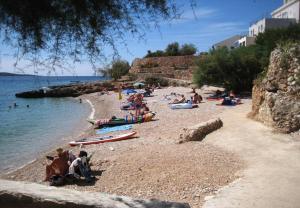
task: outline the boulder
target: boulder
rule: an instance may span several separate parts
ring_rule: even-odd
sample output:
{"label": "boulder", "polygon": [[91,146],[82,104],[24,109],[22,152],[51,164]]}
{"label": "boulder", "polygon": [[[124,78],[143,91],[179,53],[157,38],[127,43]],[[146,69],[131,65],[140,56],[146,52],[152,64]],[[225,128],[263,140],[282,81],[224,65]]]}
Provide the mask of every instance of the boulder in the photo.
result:
{"label": "boulder", "polygon": [[94,192],[81,192],[73,190],[61,188],[51,187],[43,185],[31,183],[2,180],[0,180],[0,207],[11,208],[86,208],[190,208],[189,204],[183,203],[169,202],[153,199],[149,200],[139,199],[134,199],[129,197],[112,195]]}
{"label": "boulder", "polygon": [[181,143],[191,141],[202,141],[205,137],[205,136],[214,131],[222,127],[223,125],[223,123],[220,118],[215,118],[217,119],[211,119],[207,121],[188,128],[183,129],[184,132],[180,135],[180,138],[179,143]]}
{"label": "boulder", "polygon": [[299,57],[300,51],[300,46],[296,44],[287,48],[279,47],[272,52],[270,58],[270,63],[265,77],[261,81],[257,81],[252,90],[252,111],[249,115],[250,117],[262,122],[267,125],[272,127],[277,131],[284,133],[289,133],[294,132],[300,129],[300,75],[299,71],[300,67]]}

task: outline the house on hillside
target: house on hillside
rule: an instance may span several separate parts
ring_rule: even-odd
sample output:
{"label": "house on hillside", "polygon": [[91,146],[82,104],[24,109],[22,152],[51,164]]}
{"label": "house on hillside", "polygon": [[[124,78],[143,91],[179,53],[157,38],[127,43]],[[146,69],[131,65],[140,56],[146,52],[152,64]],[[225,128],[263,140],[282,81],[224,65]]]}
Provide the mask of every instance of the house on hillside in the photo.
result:
{"label": "house on hillside", "polygon": [[300,0],[283,0],[283,5],[275,10],[271,13],[272,18],[264,18],[252,24],[249,29],[249,35],[250,37],[254,37],[258,35],[260,33],[262,33],[269,29],[280,28],[288,27],[292,24],[299,23],[300,7]]}
{"label": "house on hillside", "polygon": [[259,33],[263,33],[267,30],[271,29],[282,28],[290,26],[291,24],[295,24],[296,22],[296,20],[295,19],[283,18],[264,18],[252,24],[249,28],[249,37],[254,37],[258,35]]}
{"label": "house on hillside", "polygon": [[232,49],[237,47],[238,45],[237,46],[238,42],[237,41],[243,37],[240,35],[236,35],[234,36],[233,36],[229,38],[215,44],[214,44],[212,48],[215,49],[217,49],[223,47],[227,47],[228,49]]}
{"label": "house on hillside", "polygon": [[295,19],[297,23],[299,23],[300,15],[300,0],[284,0],[284,1],[283,5],[275,10],[271,13],[273,19],[274,18],[293,19]]}
{"label": "house on hillside", "polygon": [[[264,18],[255,22],[249,26],[249,32],[248,36],[244,36],[239,38],[240,39],[235,40],[235,42],[230,45],[230,48],[235,48],[237,47],[253,45],[255,41],[256,36],[260,33],[264,33],[266,30],[278,28],[284,28],[289,26],[292,24],[299,23],[300,21],[300,0],[283,0],[283,5],[276,9],[271,13],[272,18]],[[221,44],[219,43],[227,42],[228,39],[225,40],[213,45],[213,48],[216,48],[216,45]]]}

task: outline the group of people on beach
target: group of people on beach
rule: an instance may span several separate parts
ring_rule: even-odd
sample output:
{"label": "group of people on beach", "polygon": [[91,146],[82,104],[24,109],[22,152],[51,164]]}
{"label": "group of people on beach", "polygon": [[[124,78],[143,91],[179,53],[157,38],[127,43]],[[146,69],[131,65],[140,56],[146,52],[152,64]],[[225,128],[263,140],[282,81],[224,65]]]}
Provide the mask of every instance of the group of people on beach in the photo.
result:
{"label": "group of people on beach", "polygon": [[[198,94],[195,90],[195,88],[192,88],[192,90],[193,91],[189,92],[195,94],[189,99],[191,100],[187,100],[183,94],[179,95],[179,98],[175,98],[171,103],[168,104],[178,104],[182,103],[191,102],[193,104],[197,104],[201,103],[203,99],[201,95]],[[176,92],[175,94],[174,92],[173,94],[177,96]]]}
{"label": "group of people on beach", "polygon": [[89,164],[90,159],[92,155],[88,156],[87,151],[80,151],[77,157],[71,151],[67,150],[64,151],[61,147],[56,150],[57,155],[53,157],[47,155],[47,159],[52,162],[46,166],[46,176],[44,181],[49,181],[51,185],[57,186],[62,185],[67,181],[72,181],[80,179],[83,176],[86,182],[91,182],[95,177],[91,174],[91,170]]}

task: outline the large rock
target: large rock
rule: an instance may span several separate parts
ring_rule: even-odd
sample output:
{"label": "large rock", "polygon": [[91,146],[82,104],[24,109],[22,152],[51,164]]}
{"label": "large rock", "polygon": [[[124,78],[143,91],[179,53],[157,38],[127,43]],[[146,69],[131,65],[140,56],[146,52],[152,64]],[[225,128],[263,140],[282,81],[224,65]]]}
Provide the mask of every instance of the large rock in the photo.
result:
{"label": "large rock", "polygon": [[252,101],[253,99],[252,110],[249,116],[255,119],[275,128],[276,130],[284,133],[288,133],[296,131],[300,129],[300,52],[300,45],[292,45],[291,47],[285,48],[280,47],[276,49],[271,53],[270,62],[266,76],[262,80],[262,81],[255,84],[252,91]]}
{"label": "large rock", "polygon": [[102,91],[105,87],[108,90],[114,90],[114,85],[110,82],[92,82],[94,83],[73,84],[70,85],[52,86],[46,89],[42,89],[24,92],[18,93],[17,92],[16,97],[28,98],[32,98],[53,97],[76,97],[85,94],[93,93]]}
{"label": "large rock", "polygon": [[155,199],[151,200],[134,199],[129,197],[110,195],[102,193],[90,192],[81,192],[73,190],[46,186],[38,184],[31,183],[0,180],[0,207],[11,208],[189,208],[189,204],[170,202],[160,201]]}
{"label": "large rock", "polygon": [[204,139],[206,135],[222,127],[223,125],[223,123],[220,118],[216,118],[218,119],[211,119],[207,121],[188,128],[183,129],[184,132],[180,135],[180,139],[179,143],[181,143],[191,141],[200,141]]}

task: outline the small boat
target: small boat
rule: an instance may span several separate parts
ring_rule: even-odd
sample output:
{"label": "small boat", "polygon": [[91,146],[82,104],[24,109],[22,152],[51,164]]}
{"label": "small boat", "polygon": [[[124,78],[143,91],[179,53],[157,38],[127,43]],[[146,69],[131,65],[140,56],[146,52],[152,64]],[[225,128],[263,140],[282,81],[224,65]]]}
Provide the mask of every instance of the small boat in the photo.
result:
{"label": "small boat", "polygon": [[114,142],[129,139],[133,137],[133,136],[137,133],[133,131],[128,133],[114,136],[107,136],[95,137],[85,138],[75,141],[68,142],[70,146],[87,145],[103,143],[110,142]]}
{"label": "small boat", "polygon": [[152,113],[148,113],[142,116],[138,116],[137,118],[134,116],[127,116],[124,118],[117,118],[105,119],[101,119],[97,120],[89,119],[87,121],[100,128],[105,127],[117,126],[129,124],[139,123],[148,122],[152,120],[154,118],[155,114],[156,113],[150,112]]}

